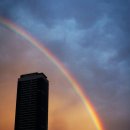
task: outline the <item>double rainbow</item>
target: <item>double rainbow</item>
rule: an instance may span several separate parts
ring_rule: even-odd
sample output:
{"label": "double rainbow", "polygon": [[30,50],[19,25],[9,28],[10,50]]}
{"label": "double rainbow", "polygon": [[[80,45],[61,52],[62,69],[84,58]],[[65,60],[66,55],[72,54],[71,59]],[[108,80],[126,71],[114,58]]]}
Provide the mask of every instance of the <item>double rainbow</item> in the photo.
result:
{"label": "double rainbow", "polygon": [[79,96],[83,103],[86,109],[86,111],[88,111],[97,129],[98,130],[103,130],[103,127],[99,118],[94,108],[89,99],[84,93],[81,86],[74,78],[70,72],[70,71],[67,70],[64,66],[57,58],[58,57],[54,57],[56,56],[50,52],[44,45],[34,38],[27,32],[22,28],[18,26],[12,22],[4,18],[1,18],[0,16],[0,24],[16,33],[17,34],[21,36],[28,41],[29,41],[29,43],[36,47],[36,48],[44,54],[45,54],[48,59],[51,60],[66,77],[71,84],[74,89]]}

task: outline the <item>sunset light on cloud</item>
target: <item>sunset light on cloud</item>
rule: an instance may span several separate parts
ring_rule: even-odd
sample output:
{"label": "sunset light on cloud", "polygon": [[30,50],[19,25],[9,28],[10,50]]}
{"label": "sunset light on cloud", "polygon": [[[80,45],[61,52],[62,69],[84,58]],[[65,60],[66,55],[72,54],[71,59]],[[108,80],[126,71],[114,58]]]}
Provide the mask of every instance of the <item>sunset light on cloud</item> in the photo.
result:
{"label": "sunset light on cloud", "polygon": [[[20,74],[38,71],[43,72],[49,77],[50,85],[49,107],[49,130],[70,130],[75,129],[79,130],[80,129],[85,130],[89,129],[94,130],[99,130],[96,126],[96,122],[93,121],[92,116],[89,112],[90,111],[87,112],[85,107],[80,97],[75,91],[72,86],[72,85],[64,74],[60,71],[58,67],[54,66],[56,65],[51,63],[53,62],[47,59],[49,58],[47,57],[36,48],[30,44],[29,45],[29,41],[28,41],[19,35],[13,32],[5,27],[1,27],[2,31],[3,29],[3,35],[2,33],[1,37],[3,40],[3,48],[5,48],[5,52],[1,52],[7,59],[6,64],[4,61],[3,67],[2,65],[0,69],[4,68],[1,81],[1,89],[0,93],[1,97],[1,107],[2,105],[0,112],[2,117],[2,122],[1,129],[9,130],[7,129],[13,130],[14,125],[15,109],[16,96],[17,80]],[[8,80],[8,82],[4,81]],[[5,36],[6,33],[6,38]]]}
{"label": "sunset light on cloud", "polygon": [[35,72],[44,73],[47,77],[49,81],[49,130],[130,130],[130,104],[129,102],[130,96],[130,38],[129,40],[130,32],[130,25],[129,27],[130,20],[129,16],[130,8],[130,0],[0,0],[0,130],[14,130],[14,124],[16,104],[17,82],[20,75]]}

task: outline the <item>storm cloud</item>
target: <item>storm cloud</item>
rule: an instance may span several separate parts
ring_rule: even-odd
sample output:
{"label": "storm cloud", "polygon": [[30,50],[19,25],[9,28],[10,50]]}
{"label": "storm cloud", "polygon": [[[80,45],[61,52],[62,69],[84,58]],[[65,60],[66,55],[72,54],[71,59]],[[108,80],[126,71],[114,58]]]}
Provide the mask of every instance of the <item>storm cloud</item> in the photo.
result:
{"label": "storm cloud", "polygon": [[[86,95],[88,95],[95,106],[105,125],[107,130],[128,130],[130,126],[129,124],[130,118],[130,105],[129,101],[130,97],[130,39],[130,25],[129,27],[130,19],[129,15],[130,9],[130,1],[126,0],[108,0],[104,1],[104,0],[80,0],[36,0],[38,1],[32,0],[21,0],[1,0],[0,5],[0,16],[8,18],[18,25],[24,28],[43,43],[48,48],[56,55],[73,74],[83,87],[86,92]],[[0,45],[1,48],[4,45]]]}

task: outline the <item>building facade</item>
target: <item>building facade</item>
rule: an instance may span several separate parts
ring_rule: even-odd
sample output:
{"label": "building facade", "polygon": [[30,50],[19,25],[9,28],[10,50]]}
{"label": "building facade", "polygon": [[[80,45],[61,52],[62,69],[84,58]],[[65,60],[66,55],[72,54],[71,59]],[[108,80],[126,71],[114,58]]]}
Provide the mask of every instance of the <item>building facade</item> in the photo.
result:
{"label": "building facade", "polygon": [[48,103],[49,87],[49,83],[46,76],[42,73],[30,73],[32,74],[20,75],[22,76],[18,79],[17,96],[16,106],[15,125],[15,130],[47,130],[48,128]]}

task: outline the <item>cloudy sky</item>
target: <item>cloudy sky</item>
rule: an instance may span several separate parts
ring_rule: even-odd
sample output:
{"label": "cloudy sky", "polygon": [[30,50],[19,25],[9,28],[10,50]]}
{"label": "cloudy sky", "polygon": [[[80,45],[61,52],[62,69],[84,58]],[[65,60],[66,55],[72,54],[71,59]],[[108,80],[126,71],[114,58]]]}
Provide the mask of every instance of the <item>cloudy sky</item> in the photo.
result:
{"label": "cloudy sky", "polygon": [[[50,51],[54,53],[59,60],[64,64],[67,69],[71,71],[74,76],[83,87],[87,96],[89,97],[100,117],[106,130],[129,130],[130,128],[130,88],[130,24],[129,26],[130,20],[129,14],[130,10],[130,0],[54,0],[0,0],[0,16],[10,20],[27,31],[31,33],[31,35],[43,43]],[[19,73],[34,71],[41,71],[43,70],[51,77],[53,86],[53,80],[58,86],[57,79],[54,75],[59,70],[53,70],[54,66],[45,59],[41,61],[43,58],[36,49],[26,44],[27,41],[19,37],[14,33],[0,25],[0,71],[1,75],[0,84],[1,95],[3,95],[2,90],[8,92],[9,83],[4,89],[2,85],[6,79],[10,80],[11,73],[13,73],[12,79],[14,82]],[[68,89],[60,88],[60,91],[67,91],[72,99],[71,93],[72,91]],[[77,97],[74,98],[70,104],[76,104]],[[62,129],[63,125],[57,128],[49,128],[52,130]],[[67,86],[64,77],[60,80]],[[31,63],[33,64],[31,69],[27,67]],[[17,41],[23,45],[16,45]],[[65,128],[62,130],[69,130],[69,128]],[[50,67],[54,74],[51,74]],[[14,88],[13,95],[16,91]],[[14,97],[12,96],[12,100],[14,101]],[[48,65],[50,65],[49,69]]]}

